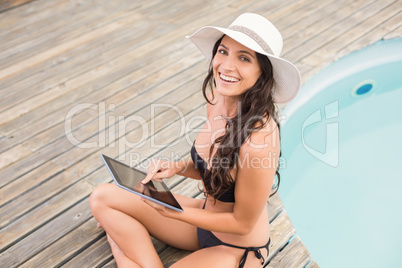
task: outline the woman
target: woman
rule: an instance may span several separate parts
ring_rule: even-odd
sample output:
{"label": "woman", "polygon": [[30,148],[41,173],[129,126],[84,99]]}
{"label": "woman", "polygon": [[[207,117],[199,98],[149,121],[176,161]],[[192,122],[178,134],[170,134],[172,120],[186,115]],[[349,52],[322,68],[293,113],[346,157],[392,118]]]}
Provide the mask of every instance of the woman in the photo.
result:
{"label": "woman", "polygon": [[270,195],[280,153],[280,138],[274,103],[282,103],[290,101],[296,94],[300,86],[300,76],[296,67],[279,57],[282,47],[282,38],[279,32],[268,20],[256,14],[247,13],[238,17],[229,28],[204,27],[189,37],[211,62],[209,71],[203,85],[203,93],[207,103],[207,122],[195,141],[191,150],[192,159],[186,162],[167,162],[155,160],[143,182],[171,177],[176,174],[203,181],[206,198],[201,200],[175,195],[185,212],[177,212],[150,201],[144,200],[111,184],[99,186],[91,196],[90,201],[92,211],[94,216],[105,230],[117,264],[122,267],[163,267],[150,238],[149,234],[168,245],[194,252],[175,263],[171,267],[261,267],[268,255],[269,235],[269,220],[266,208],[266,203]]}

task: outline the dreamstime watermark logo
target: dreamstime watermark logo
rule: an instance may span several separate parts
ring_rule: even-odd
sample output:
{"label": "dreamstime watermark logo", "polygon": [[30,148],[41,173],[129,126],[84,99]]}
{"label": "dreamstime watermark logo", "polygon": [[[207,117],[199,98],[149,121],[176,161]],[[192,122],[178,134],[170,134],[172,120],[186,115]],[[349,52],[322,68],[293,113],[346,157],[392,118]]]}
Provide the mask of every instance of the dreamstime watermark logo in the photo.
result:
{"label": "dreamstime watermark logo", "polygon": [[[303,123],[301,131],[303,147],[313,156],[317,159],[333,167],[337,167],[339,163],[339,122],[330,122],[325,124],[326,128],[325,146],[325,150],[326,151],[322,152],[317,149],[313,148],[306,143],[305,129],[312,125],[323,121],[321,110],[322,109],[318,109],[307,118]],[[339,104],[338,100],[328,104],[324,106],[325,121],[340,117],[339,116]]]}

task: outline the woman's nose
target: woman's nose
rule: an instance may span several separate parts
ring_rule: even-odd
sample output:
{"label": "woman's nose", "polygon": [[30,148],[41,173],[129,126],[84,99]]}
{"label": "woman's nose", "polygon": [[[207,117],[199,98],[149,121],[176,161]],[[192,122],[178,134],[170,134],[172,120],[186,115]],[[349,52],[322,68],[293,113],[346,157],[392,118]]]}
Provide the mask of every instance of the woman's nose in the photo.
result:
{"label": "woman's nose", "polygon": [[233,61],[234,60],[230,58],[232,57],[227,56],[222,63],[222,65],[223,69],[227,71],[232,71],[236,69],[235,65]]}

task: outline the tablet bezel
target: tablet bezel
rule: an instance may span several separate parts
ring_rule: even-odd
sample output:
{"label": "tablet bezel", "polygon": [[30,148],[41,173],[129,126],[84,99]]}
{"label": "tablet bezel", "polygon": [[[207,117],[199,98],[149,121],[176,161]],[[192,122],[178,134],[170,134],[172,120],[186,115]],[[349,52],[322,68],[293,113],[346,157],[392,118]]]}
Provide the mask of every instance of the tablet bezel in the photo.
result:
{"label": "tablet bezel", "polygon": [[168,194],[168,196],[172,199],[173,203],[177,203],[177,207],[173,206],[172,205],[159,200],[148,196],[134,190],[130,188],[123,184],[117,173],[109,162],[114,161],[129,169],[133,169],[141,173],[145,176],[147,175],[146,173],[140,170],[125,164],[119,161],[109,157],[101,153],[101,157],[110,174],[111,174],[117,186],[130,192],[157,203],[167,207],[176,211],[183,212],[182,208],[170,190],[164,182],[152,181],[154,183],[159,183],[165,190]]}

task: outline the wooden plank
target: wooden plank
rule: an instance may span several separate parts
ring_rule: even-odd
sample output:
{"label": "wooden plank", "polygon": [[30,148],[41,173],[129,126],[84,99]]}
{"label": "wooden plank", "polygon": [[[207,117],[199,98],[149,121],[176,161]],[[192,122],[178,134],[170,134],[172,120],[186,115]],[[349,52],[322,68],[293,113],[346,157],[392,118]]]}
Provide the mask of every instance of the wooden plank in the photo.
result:
{"label": "wooden plank", "polygon": [[[364,35],[359,38],[346,46],[341,48],[337,52],[337,57],[341,57],[346,55],[353,51],[360,49],[368,45],[370,45],[384,38],[388,33],[392,33],[394,30],[401,29],[402,25],[402,15],[397,2],[391,6],[387,7],[387,8],[380,11],[375,17],[371,18],[367,21],[367,26],[372,29]],[[398,34],[400,35],[396,37],[402,37],[402,34]],[[375,23],[377,19],[379,23]]]}
{"label": "wooden plank", "polygon": [[3,12],[5,12],[10,9],[15,8],[21,5],[26,4],[33,1],[34,0],[2,0],[0,3],[0,13]]}
{"label": "wooden plank", "polygon": [[56,16],[62,10],[70,10],[77,7],[79,0],[72,0],[70,1],[34,1],[30,4],[21,6],[18,8],[10,10],[8,12],[1,14],[0,19],[0,39],[7,39],[15,33],[19,34],[27,29],[30,30],[28,27],[38,21],[51,16]]}
{"label": "wooden plank", "polygon": [[[46,150],[40,150],[32,154],[27,157],[21,159],[17,162],[0,170],[1,177],[0,186],[3,187],[17,179],[25,178],[27,176],[33,176],[32,179],[35,179],[36,175],[40,176],[44,176],[48,175],[44,180],[56,174],[63,169],[61,166],[56,163],[49,161],[58,155],[58,150],[63,150],[59,148],[64,146],[64,144],[60,142],[55,142]],[[0,187],[0,196],[4,198],[12,192],[3,191]],[[42,159],[41,163],[37,163],[38,159]],[[42,167],[44,163],[46,163],[46,167]],[[44,173],[39,173],[41,169]],[[49,171],[45,169],[49,167]],[[7,187],[15,187],[11,185]],[[6,201],[3,198],[2,202]],[[50,149],[53,147],[53,150]]]}
{"label": "wooden plank", "polygon": [[[0,258],[4,267],[16,267],[29,259],[57,240],[76,228],[84,222],[88,220],[91,214],[88,201],[86,198],[73,208],[39,229],[35,232],[20,241],[5,251],[0,254]],[[66,224],[67,221],[70,224]]]}
{"label": "wooden plank", "polygon": [[[272,22],[279,28],[286,24],[278,24],[275,20],[282,16],[277,16],[277,14],[281,14],[284,16],[292,16],[292,13],[296,11],[300,7],[307,4],[313,0],[305,0],[291,1],[249,1],[241,4],[241,12],[239,9],[238,15],[244,12],[248,12],[257,13],[268,18]],[[229,21],[225,26],[227,26],[233,21]],[[233,20],[233,17],[230,19]]]}
{"label": "wooden plank", "polygon": [[190,254],[191,254],[191,252],[182,250],[172,247],[169,247],[161,253],[160,252],[159,256],[164,264],[168,263],[172,261],[176,261],[181,259]]}
{"label": "wooden plank", "polygon": [[297,1],[293,1],[286,3],[270,14],[266,17],[277,27],[276,23],[281,22],[281,18],[290,17],[292,13],[296,11],[304,6],[308,5],[314,1],[306,0],[301,0]]}
{"label": "wooden plank", "polygon": [[[355,13],[357,8],[362,8],[371,4],[373,1],[358,0],[347,4],[340,8],[335,12],[326,17],[324,23],[318,23],[308,29],[311,33],[313,30],[313,35],[307,38],[303,36],[303,42],[298,42],[300,45],[288,52],[283,55],[286,59],[292,62],[296,62],[314,52],[316,49],[329,42],[338,36],[344,31],[354,25],[353,24],[349,25],[343,24],[343,29],[339,32],[337,26],[341,24],[350,16]],[[297,42],[294,38],[291,39],[286,42]]]}
{"label": "wooden plank", "polygon": [[114,259],[112,260],[103,266],[101,267],[104,268],[117,268],[117,264]]}
{"label": "wooden plank", "polygon": [[317,3],[317,1],[305,1],[298,2],[293,5],[289,6],[286,13],[280,15],[276,13],[274,18],[273,18],[272,22],[278,29],[283,35],[282,30],[286,28],[290,25],[292,25],[299,22],[299,21],[303,21],[304,18],[308,18],[310,14],[316,10],[318,10],[325,5],[330,1],[326,0],[325,1],[321,1]]}
{"label": "wooden plank", "polygon": [[116,266],[112,266],[113,262],[115,264],[110,247],[107,241],[106,236],[103,236],[102,238],[91,245],[82,252],[67,262],[61,267],[69,267],[73,268],[85,266],[86,267],[100,267],[105,264],[110,264],[106,267],[118,267]]}
{"label": "wooden plank", "polygon": [[272,257],[276,255],[288,242],[293,235],[294,235],[296,231],[293,226],[285,210],[283,210],[272,222],[270,225],[270,234],[271,242],[269,248],[270,253],[266,261],[270,261]]}
{"label": "wooden plank", "polygon": [[201,192],[202,191],[198,190],[202,188],[202,185],[200,181],[188,178],[187,178],[177,186],[173,188],[172,189],[173,192],[176,193],[189,197],[193,197],[198,196]]}
{"label": "wooden plank", "polygon": [[338,10],[341,4],[345,4],[344,0],[340,1],[335,1],[327,3],[329,1],[323,1],[321,2],[327,4],[318,8],[315,7],[311,9],[309,16],[303,16],[303,18],[299,20],[299,19],[289,26],[281,30],[282,35],[284,40],[284,47],[282,51],[282,55],[284,55],[302,44],[310,38],[314,36],[327,22],[327,17]]}
{"label": "wooden plank", "polygon": [[272,222],[279,214],[283,209],[283,204],[280,197],[279,193],[278,192],[272,196],[268,199],[267,206],[269,221]]}
{"label": "wooden plank", "polygon": [[34,232],[43,225],[49,222],[59,215],[61,211],[64,211],[86,197],[92,192],[94,187],[85,181],[80,181],[49,200],[43,204],[26,213],[16,220],[11,223],[12,218],[5,216],[1,217],[0,240],[0,251],[2,251],[15,243],[19,240]]}
{"label": "wooden plank", "polygon": [[295,236],[284,249],[279,252],[275,257],[271,259],[269,263],[268,268],[303,268],[311,261],[311,256],[298,236]]}
{"label": "wooden plank", "polygon": [[7,151],[7,153],[0,153],[0,169],[1,169],[19,160],[20,159],[24,158],[32,153],[32,151],[28,149],[23,145],[25,144],[19,144]]}
{"label": "wooden plank", "polygon": [[[392,30],[384,36],[384,40],[392,39],[394,38],[398,38],[402,37],[402,25],[398,25],[400,26],[398,27],[393,30]],[[401,19],[398,20],[401,21]]]}
{"label": "wooden plank", "polygon": [[301,75],[307,80],[308,79],[330,64],[334,60],[342,57],[367,45],[372,44],[380,40],[390,32],[392,32],[398,24],[400,24],[402,19],[402,15],[399,11],[399,13],[393,16],[378,26],[376,26],[364,35],[359,38],[355,40],[347,46],[342,48],[334,53],[332,58],[327,60],[323,60],[319,64],[308,70]]}
{"label": "wooden plank", "polygon": [[[81,249],[87,245],[98,242],[96,241],[100,236],[104,236],[104,232],[102,228],[97,228],[96,220],[93,218],[90,219],[77,228],[73,230],[65,236],[58,240],[53,244],[49,247],[45,248],[33,257],[18,267],[57,267],[61,265],[78,254]],[[97,254],[96,259],[97,259],[104,254]],[[86,265],[86,261],[80,264],[82,265]],[[108,249],[104,247],[105,251],[108,252]]]}
{"label": "wooden plank", "polygon": [[351,21],[359,21],[359,24],[352,27],[327,44],[314,51],[314,53],[302,59],[302,62],[308,64],[315,66],[324,61],[328,61],[336,55],[336,52],[345,47],[346,47],[355,40],[365,35],[378,25],[392,17],[399,12],[397,6],[401,3],[395,2],[387,6],[386,6],[384,2],[375,1],[372,5],[368,6],[356,13],[346,19],[344,23],[338,25],[338,29],[344,28],[344,24],[351,25]]}

